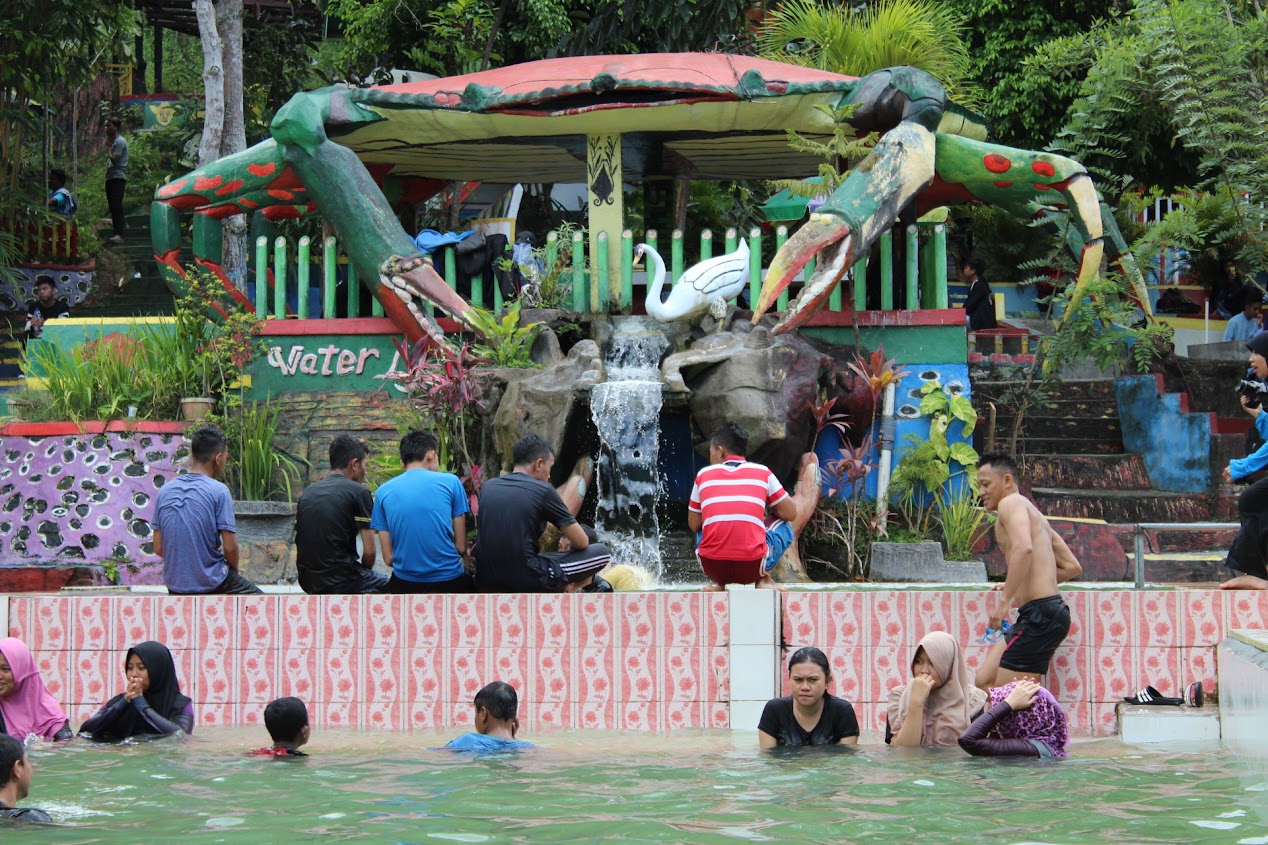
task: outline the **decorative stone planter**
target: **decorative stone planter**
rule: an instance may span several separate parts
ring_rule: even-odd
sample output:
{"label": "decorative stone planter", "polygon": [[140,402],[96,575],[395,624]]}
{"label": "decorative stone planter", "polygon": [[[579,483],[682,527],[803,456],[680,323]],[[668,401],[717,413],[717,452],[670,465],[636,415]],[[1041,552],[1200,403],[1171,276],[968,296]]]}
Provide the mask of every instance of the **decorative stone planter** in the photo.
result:
{"label": "decorative stone planter", "polygon": [[870,577],[872,581],[930,583],[983,583],[988,580],[985,565],[979,561],[944,561],[941,544],[932,541],[914,543],[874,542],[871,547]]}
{"label": "decorative stone planter", "polygon": [[295,506],[288,502],[250,501],[234,501],[234,508],[240,554],[240,571],[246,577],[258,583],[277,583],[280,579],[293,584],[297,576],[294,559]]}

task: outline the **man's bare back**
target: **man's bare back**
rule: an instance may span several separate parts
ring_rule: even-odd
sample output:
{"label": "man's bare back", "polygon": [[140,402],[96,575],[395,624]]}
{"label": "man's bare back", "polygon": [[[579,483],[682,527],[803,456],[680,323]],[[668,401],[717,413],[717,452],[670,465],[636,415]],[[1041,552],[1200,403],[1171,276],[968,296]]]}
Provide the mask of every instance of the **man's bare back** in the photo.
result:
{"label": "man's bare back", "polygon": [[1069,609],[1060,597],[1058,585],[1075,577],[1081,572],[1081,567],[1067,545],[1033,504],[1018,492],[1015,465],[1009,455],[983,455],[978,472],[979,488],[985,507],[997,513],[995,532],[997,541],[1006,558],[1007,572],[1004,584],[996,588],[1001,594],[990,613],[987,627],[999,631],[1015,606],[1019,608],[1016,623],[991,651],[977,674],[977,685],[985,689],[1022,679],[1042,680],[1053,652],[1063,640],[1070,627]]}

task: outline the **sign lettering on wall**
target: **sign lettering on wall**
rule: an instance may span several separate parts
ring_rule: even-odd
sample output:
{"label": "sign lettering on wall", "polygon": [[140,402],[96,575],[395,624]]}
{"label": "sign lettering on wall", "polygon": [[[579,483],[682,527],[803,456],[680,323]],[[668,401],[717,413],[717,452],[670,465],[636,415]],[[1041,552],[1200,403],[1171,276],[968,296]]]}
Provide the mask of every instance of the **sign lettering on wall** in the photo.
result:
{"label": "sign lettering on wall", "polygon": [[371,391],[383,389],[387,386],[382,376],[400,370],[400,355],[394,345],[392,336],[383,335],[343,336],[307,336],[270,338],[267,354],[252,366],[252,394],[257,398],[285,392],[304,392],[324,390],[353,391]]}

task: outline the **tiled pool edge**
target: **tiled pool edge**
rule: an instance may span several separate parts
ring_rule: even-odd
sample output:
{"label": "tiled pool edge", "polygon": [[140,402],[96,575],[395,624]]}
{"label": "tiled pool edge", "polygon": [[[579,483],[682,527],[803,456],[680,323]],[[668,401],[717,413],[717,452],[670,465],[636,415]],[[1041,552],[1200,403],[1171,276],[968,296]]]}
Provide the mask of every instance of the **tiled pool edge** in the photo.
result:
{"label": "tiled pool edge", "polygon": [[1219,704],[1222,736],[1225,743],[1239,752],[1258,759],[1262,763],[1268,760],[1268,736],[1263,729],[1268,714],[1268,633],[1261,629],[1232,629],[1218,647],[1218,667],[1220,682]]}
{"label": "tiled pool edge", "polygon": [[[882,730],[889,688],[903,682],[914,645],[928,630],[950,630],[965,646],[970,667],[978,666],[988,647],[978,644],[988,596],[982,589],[796,591],[659,592],[590,596],[349,596],[177,597],[160,594],[62,594],[0,596],[0,625],[31,643],[43,672],[76,724],[116,689],[124,650],[139,639],[158,638],[173,648],[186,689],[197,702],[199,725],[256,724],[268,698],[295,693],[308,700],[317,726],[402,730],[469,725],[470,699],[480,684],[499,677],[517,685],[528,725],[611,729],[732,728],[752,731],[766,699],[783,693],[782,662],[802,644],[823,647],[833,665],[836,692],[855,703],[863,730]],[[1148,682],[1172,695],[1193,679],[1215,688],[1215,648],[1229,629],[1266,627],[1268,593],[1102,589],[1066,591],[1074,619],[1071,636],[1055,657],[1051,685],[1068,710],[1075,734],[1107,735],[1115,731],[1114,703]]]}

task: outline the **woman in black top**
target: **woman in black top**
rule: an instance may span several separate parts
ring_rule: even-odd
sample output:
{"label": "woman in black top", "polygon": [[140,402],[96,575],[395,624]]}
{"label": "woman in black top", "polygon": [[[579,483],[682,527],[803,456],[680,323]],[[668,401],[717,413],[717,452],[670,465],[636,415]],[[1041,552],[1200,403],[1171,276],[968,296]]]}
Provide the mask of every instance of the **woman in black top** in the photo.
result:
{"label": "woman in black top", "polygon": [[81,726],[80,733],[95,741],[113,742],[136,737],[154,737],[183,732],[187,734],[193,732],[194,714],[191,699],[181,693],[171,653],[162,643],[147,640],[128,650],[125,660],[126,691],[113,698]]}
{"label": "woman in black top", "polygon": [[789,677],[793,695],[770,700],[765,706],[758,728],[760,747],[764,749],[778,746],[841,745],[856,745],[860,729],[851,703],[826,692],[832,678],[828,660],[822,651],[814,647],[803,647],[793,654],[789,662]]}

